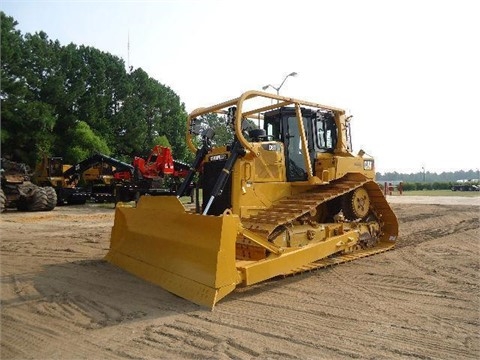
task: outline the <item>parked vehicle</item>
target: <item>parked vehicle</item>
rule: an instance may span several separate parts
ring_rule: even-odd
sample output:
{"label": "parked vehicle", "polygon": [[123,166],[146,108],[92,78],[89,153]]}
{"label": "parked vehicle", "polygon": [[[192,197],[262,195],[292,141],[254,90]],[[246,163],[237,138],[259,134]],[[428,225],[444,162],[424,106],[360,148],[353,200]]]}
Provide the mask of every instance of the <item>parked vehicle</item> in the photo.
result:
{"label": "parked vehicle", "polygon": [[64,171],[72,166],[63,164],[63,157],[50,157],[44,156],[41,161],[37,165],[32,178],[32,181],[39,186],[50,186],[54,188],[57,196],[57,205],[64,205],[85,204],[85,203],[89,196],[88,192],[83,188],[78,186],[78,179],[68,178],[64,178]]}
{"label": "parked vehicle", "polygon": [[451,190],[454,191],[480,191],[480,186],[475,184],[464,183],[462,184],[458,184],[452,185]]}
{"label": "parked vehicle", "polygon": [[15,208],[20,211],[49,211],[54,209],[57,202],[57,196],[54,188],[50,186],[38,186],[31,182],[31,178],[32,174],[29,167],[26,164],[14,162],[4,158],[1,158],[1,178],[0,201],[0,212],[3,212],[11,208]]}

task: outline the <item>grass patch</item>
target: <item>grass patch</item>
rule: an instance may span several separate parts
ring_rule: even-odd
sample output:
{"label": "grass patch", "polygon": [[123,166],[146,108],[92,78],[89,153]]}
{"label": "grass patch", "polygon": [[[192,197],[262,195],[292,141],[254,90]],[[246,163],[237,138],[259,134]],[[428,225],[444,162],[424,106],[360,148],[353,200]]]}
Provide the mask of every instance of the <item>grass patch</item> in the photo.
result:
{"label": "grass patch", "polygon": [[[476,191],[463,191],[441,190],[416,190],[414,191],[405,191],[403,192],[403,196],[451,196],[472,197],[480,197],[480,192]],[[399,192],[395,192],[396,195]]]}
{"label": "grass patch", "polygon": [[187,204],[192,203],[191,201],[191,197],[189,196],[182,196],[184,197],[180,197],[180,202],[183,204]]}

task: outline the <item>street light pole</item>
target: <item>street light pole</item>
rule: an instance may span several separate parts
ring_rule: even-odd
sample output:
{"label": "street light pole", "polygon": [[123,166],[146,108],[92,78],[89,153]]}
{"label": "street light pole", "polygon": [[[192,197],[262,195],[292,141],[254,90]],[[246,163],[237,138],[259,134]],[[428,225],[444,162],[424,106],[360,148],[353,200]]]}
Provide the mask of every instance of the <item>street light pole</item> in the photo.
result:
{"label": "street light pole", "polygon": [[279,92],[281,88],[284,84],[288,77],[292,76],[293,77],[297,76],[298,74],[295,72],[291,72],[293,73],[288,74],[283,80],[281,84],[277,87],[274,86],[270,84],[263,86],[262,89],[265,90],[269,88],[270,87],[276,90],[277,95],[279,95]]}

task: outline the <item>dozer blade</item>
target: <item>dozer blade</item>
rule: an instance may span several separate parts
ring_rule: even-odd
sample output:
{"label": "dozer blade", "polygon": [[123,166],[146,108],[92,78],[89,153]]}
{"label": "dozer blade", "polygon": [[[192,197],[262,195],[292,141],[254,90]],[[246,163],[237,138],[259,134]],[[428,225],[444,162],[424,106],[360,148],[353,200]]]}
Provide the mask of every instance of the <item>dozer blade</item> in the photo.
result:
{"label": "dozer blade", "polygon": [[111,236],[110,250],[106,256],[107,261],[194,303],[212,308],[216,302],[234,290],[240,278],[235,265],[235,242],[240,219],[235,215],[209,216],[187,213],[177,197],[156,197],[142,196],[136,208],[117,208]]}

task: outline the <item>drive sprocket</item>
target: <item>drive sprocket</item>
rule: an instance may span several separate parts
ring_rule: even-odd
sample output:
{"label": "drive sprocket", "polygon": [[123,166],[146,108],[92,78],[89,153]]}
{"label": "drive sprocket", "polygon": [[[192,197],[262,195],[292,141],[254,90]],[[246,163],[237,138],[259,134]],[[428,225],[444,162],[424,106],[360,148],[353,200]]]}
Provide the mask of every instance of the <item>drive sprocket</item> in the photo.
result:
{"label": "drive sprocket", "polygon": [[367,190],[363,187],[359,187],[344,196],[344,201],[343,212],[347,219],[352,220],[361,219],[365,218],[368,214],[370,209],[370,199]]}

